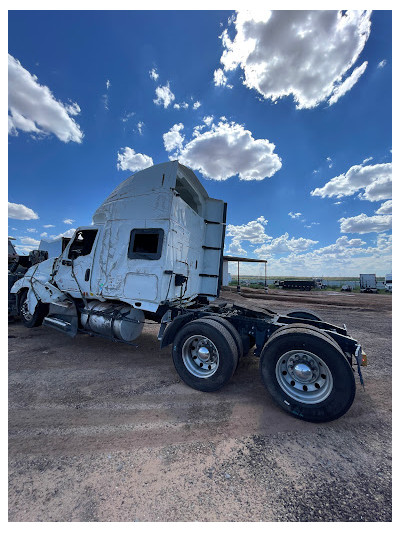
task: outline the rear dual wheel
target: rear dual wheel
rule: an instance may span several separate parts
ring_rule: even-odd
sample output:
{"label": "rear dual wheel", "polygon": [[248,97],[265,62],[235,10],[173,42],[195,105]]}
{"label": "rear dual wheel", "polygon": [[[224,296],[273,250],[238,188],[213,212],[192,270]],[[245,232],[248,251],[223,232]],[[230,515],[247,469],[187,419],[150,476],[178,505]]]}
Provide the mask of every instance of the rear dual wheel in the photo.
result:
{"label": "rear dual wheel", "polygon": [[346,413],[353,403],[355,392],[355,381],[353,371],[339,345],[328,335],[314,327],[300,324],[282,327],[273,334],[264,347],[260,359],[260,369],[263,383],[276,403],[295,417],[314,422],[327,422],[338,418]]}
{"label": "rear dual wheel", "polygon": [[212,392],[220,389],[230,380],[236,368],[239,357],[238,349],[234,337],[226,325],[208,317],[197,319],[185,325],[177,335],[174,340],[172,352],[173,361],[178,374],[185,383],[194,389],[206,392]]}
{"label": "rear dual wheel", "polygon": [[318,315],[309,311],[306,309],[293,309],[286,313],[286,316],[295,318],[304,319],[314,320],[318,321],[322,321],[322,318]]}

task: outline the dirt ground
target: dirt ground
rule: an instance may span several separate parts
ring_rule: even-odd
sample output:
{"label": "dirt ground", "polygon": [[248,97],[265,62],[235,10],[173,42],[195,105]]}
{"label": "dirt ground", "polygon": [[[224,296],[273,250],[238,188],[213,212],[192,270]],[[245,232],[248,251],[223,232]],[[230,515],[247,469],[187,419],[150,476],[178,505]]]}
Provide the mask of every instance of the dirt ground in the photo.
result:
{"label": "dirt ground", "polygon": [[325,292],[299,293],[271,290],[266,298],[261,291],[246,290],[240,295],[227,291],[223,297],[250,302],[261,297],[277,312],[299,307],[317,311],[327,321],[346,325],[350,334],[361,342],[368,356],[369,366],[363,370],[366,386],[365,393],[358,382],[355,401],[348,413],[339,420],[324,424],[312,424],[291,417],[274,404],[260,381],[258,359],[251,355],[242,359],[231,382],[218,393],[203,393],[193,390],[180,381],[172,363],[169,347],[160,351],[156,337],[159,325],[146,325],[137,348],[83,335],[71,339],[54,330],[44,327],[28,330],[16,321],[9,326],[9,521],[391,521],[391,295],[377,295]]}

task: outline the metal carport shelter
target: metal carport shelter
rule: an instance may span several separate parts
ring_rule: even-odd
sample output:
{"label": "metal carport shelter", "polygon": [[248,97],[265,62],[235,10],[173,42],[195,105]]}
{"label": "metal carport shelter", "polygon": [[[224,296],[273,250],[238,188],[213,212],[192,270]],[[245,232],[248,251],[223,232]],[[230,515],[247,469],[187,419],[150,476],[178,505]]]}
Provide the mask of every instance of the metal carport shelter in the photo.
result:
{"label": "metal carport shelter", "polygon": [[267,289],[267,260],[259,259],[247,258],[231,256],[223,256],[223,261],[232,262],[237,262],[237,278],[238,276],[237,285],[237,291],[240,292],[240,263],[242,262],[253,263],[264,263],[264,277],[265,289]]}

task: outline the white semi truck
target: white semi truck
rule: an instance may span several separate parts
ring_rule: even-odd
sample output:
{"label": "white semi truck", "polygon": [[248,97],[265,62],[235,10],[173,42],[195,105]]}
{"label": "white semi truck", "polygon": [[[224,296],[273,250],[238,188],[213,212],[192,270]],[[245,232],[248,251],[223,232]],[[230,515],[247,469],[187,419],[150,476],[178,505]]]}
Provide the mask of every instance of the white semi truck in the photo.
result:
{"label": "white semi truck", "polygon": [[366,364],[366,357],[357,341],[349,336],[345,326],[339,327],[326,322],[315,314],[302,310],[280,315],[264,307],[223,301],[218,297],[222,280],[222,258],[225,234],[226,204],[221,200],[210,198],[193,172],[175,160],[153,166],[134,174],[119,185],[94,213],[92,225],[78,228],[62,254],[33,266],[12,287],[22,321],[27,328],[45,324],[72,336],[83,333],[102,336],[115,341],[130,343],[139,337],[146,319],[160,323],[159,340],[162,347],[172,344],[172,358],[178,374],[187,385],[204,392],[217,391],[229,381],[236,369],[239,360],[254,346],[254,355],[260,357],[261,377],[272,398],[284,409],[296,417],[315,422],[333,420],[343,415],[351,407],[355,393],[355,380],[352,365],[356,365],[362,383],[361,366]]}

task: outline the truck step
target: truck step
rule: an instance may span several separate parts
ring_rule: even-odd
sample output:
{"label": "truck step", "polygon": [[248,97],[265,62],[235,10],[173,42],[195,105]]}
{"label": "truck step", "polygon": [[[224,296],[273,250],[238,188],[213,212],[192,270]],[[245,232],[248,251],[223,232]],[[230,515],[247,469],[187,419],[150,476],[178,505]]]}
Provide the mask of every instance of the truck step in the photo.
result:
{"label": "truck step", "polygon": [[64,301],[60,302],[56,302],[52,304],[55,306],[60,307],[64,309],[70,309],[73,305],[73,303],[69,301]]}
{"label": "truck step", "polygon": [[49,316],[44,318],[43,325],[56,329],[65,333],[72,337],[76,336],[77,330],[77,317],[67,317],[72,319],[70,321],[64,320],[61,318],[53,316]]}

